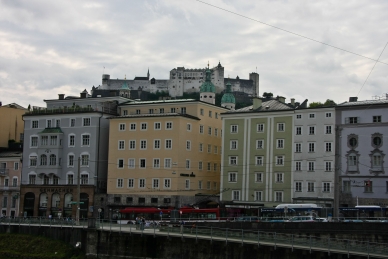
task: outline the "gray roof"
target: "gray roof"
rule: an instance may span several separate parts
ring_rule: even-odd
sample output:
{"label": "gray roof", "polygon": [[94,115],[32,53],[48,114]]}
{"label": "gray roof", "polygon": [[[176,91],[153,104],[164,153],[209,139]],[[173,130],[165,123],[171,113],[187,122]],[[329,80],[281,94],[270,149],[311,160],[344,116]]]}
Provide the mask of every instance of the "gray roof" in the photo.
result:
{"label": "gray roof", "polygon": [[180,116],[185,117],[198,120],[200,119],[198,117],[187,114],[177,113],[159,113],[151,114],[145,113],[143,114],[123,115],[121,116],[109,117],[108,119],[126,118],[130,118],[147,117],[163,117]]}
{"label": "gray roof", "polygon": [[245,112],[263,112],[268,111],[287,110],[291,110],[295,109],[287,104],[286,104],[274,99],[270,100],[262,102],[262,104],[258,109],[254,110],[253,109],[253,105],[242,108],[237,110],[229,111],[226,113]]}
{"label": "gray roof", "polygon": [[378,99],[376,100],[368,100],[352,102],[346,102],[336,105],[339,106],[354,106],[365,105],[382,104],[388,104],[388,99]]}
{"label": "gray roof", "polygon": [[120,104],[121,106],[126,105],[131,105],[146,104],[150,104],[167,103],[176,103],[185,102],[189,102],[198,101],[194,99],[170,99],[168,100],[162,100],[144,101],[136,101],[128,102]]}

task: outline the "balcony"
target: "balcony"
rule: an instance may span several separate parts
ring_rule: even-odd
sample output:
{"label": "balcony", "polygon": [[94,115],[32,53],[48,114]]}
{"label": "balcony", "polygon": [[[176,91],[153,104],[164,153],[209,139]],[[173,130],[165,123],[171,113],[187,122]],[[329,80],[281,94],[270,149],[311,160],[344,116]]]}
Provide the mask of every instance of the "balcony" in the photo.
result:
{"label": "balcony", "polygon": [[8,176],[9,174],[9,169],[7,168],[0,168],[0,176]]}
{"label": "balcony", "polygon": [[20,189],[20,185],[15,185],[17,186],[10,185],[6,186],[4,185],[0,185],[0,191],[19,191]]}

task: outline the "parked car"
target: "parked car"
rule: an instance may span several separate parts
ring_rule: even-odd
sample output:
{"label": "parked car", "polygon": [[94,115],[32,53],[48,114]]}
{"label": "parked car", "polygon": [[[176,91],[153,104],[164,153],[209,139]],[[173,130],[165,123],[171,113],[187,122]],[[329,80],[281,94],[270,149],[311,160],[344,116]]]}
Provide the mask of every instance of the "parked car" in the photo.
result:
{"label": "parked car", "polygon": [[273,218],[268,221],[270,222],[288,222],[289,220],[289,218]]}
{"label": "parked car", "polygon": [[315,218],[315,221],[320,222],[329,222],[327,218]]}

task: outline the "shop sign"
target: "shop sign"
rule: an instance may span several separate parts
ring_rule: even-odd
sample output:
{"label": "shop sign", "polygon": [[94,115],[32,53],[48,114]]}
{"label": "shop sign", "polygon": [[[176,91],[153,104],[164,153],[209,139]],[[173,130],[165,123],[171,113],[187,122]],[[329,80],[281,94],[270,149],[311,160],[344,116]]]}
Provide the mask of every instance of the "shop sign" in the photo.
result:
{"label": "shop sign", "polygon": [[71,192],[71,193],[73,192],[73,188],[40,188],[40,192],[43,193],[49,192],[56,193],[67,193]]}

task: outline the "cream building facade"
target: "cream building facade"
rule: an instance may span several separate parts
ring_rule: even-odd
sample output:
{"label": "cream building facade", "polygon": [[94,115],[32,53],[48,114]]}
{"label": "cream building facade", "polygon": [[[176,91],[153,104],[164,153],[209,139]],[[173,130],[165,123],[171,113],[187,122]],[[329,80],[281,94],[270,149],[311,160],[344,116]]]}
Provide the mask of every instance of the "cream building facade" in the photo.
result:
{"label": "cream building facade", "polygon": [[108,180],[107,191],[110,208],[117,209],[132,206],[169,206],[178,208],[190,204],[196,204],[199,200],[207,202],[206,197],[220,193],[221,147],[221,130],[222,124],[220,114],[228,110],[208,103],[190,99],[183,99],[179,100],[168,100],[137,102],[131,102],[120,105],[120,116],[110,118],[109,154],[108,167]]}
{"label": "cream building facade", "polygon": [[27,113],[27,109],[19,105],[14,103],[2,106],[0,102],[0,117],[2,118],[2,122],[0,125],[0,148],[8,148],[8,140],[14,140],[17,142],[22,142],[23,140],[24,122],[22,118],[23,114]]}

